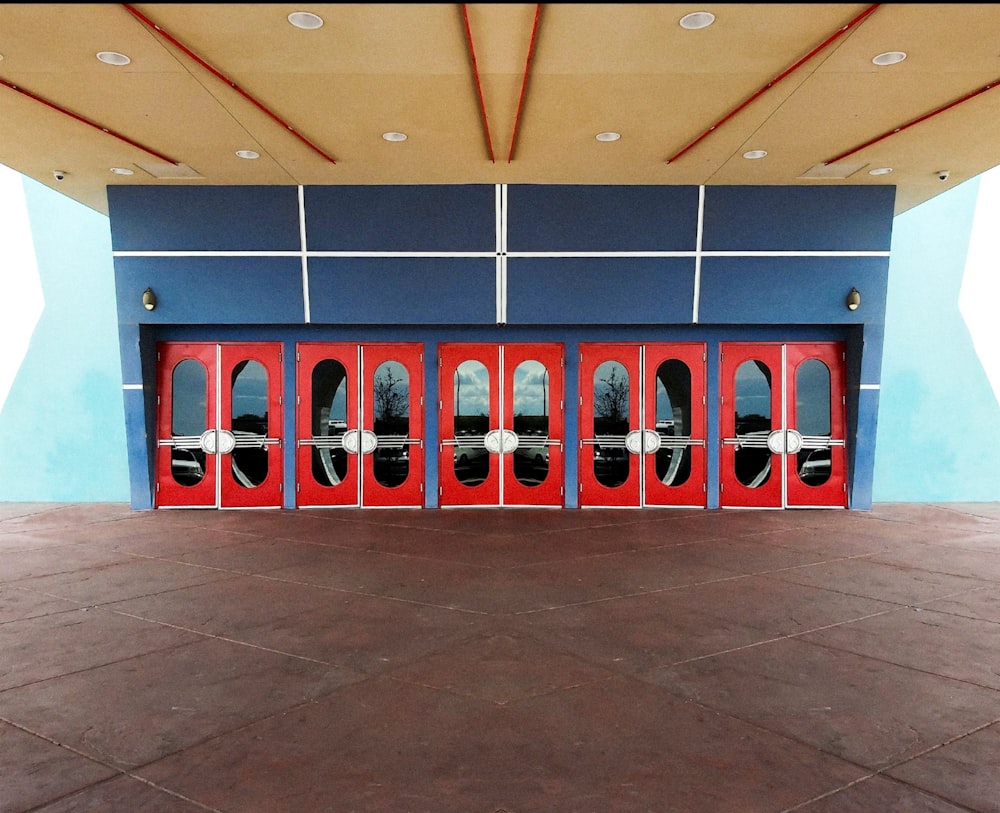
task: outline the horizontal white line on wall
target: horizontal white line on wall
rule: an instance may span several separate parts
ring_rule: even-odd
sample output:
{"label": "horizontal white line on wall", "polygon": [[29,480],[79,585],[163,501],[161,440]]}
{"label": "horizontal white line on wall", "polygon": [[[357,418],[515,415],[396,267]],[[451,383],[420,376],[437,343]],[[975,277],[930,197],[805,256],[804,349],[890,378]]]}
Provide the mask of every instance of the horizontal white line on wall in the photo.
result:
{"label": "horizontal white line on wall", "polygon": [[[629,258],[658,257],[663,258],[710,257],[890,257],[889,251],[661,251],[554,252],[540,251],[508,251],[505,256],[520,258]],[[482,258],[498,256],[498,252],[492,251],[472,252],[404,252],[382,251],[151,251],[114,251],[113,257],[295,257],[326,258],[330,257],[413,258]]]}

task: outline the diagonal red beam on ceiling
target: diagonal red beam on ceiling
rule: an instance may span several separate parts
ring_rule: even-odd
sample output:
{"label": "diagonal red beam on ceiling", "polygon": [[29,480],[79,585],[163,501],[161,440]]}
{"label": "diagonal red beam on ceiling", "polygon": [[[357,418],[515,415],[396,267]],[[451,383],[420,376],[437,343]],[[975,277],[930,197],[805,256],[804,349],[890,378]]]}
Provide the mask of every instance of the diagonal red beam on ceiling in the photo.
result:
{"label": "diagonal red beam on ceiling", "polygon": [[41,97],[26,89],[0,78],[0,84],[73,119],[100,131],[161,160],[176,166],[178,162],[129,138]]}
{"label": "diagonal red beam on ceiling", "polygon": [[507,161],[509,164],[512,160],[516,144],[520,120],[527,89],[531,64],[539,26],[542,4],[536,4],[536,8],[533,26],[525,67],[521,90],[515,117]]}
{"label": "diagonal red beam on ceiling", "polygon": [[273,120],[290,132],[314,151],[332,164],[337,164],[333,158],[301,134],[290,124],[279,117],[260,102],[241,88],[234,82],[196,54],[150,19],[129,4],[122,4],[125,9],[144,24],[162,36],[219,79],[224,82]]}
{"label": "diagonal red beam on ceiling", "polygon": [[823,42],[776,77],[767,83],[703,133],[697,138],[665,161],[668,164],[676,160],[761,96],[850,30],[858,25],[874,12],[882,4],[875,4],[870,6],[850,22],[839,29]]}
{"label": "diagonal red beam on ceiling", "polygon": [[495,163],[495,156],[485,104],[478,65],[476,58],[472,34],[469,21],[467,4],[462,4],[462,13],[469,51],[478,97],[482,122],[484,129],[490,160]]}
{"label": "diagonal red beam on ceiling", "polygon": [[824,165],[833,164],[864,149],[938,115],[978,96],[1000,85],[1000,77],[989,84],[951,102],[890,130],[825,162]]}

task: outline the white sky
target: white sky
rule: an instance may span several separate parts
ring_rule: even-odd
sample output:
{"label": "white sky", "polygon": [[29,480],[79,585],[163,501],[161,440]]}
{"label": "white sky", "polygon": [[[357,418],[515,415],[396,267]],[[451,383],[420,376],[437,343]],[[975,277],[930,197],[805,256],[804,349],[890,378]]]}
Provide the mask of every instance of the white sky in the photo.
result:
{"label": "white sky", "polygon": [[977,202],[963,280],[958,303],[960,312],[969,328],[975,348],[989,380],[995,397],[1000,402],[1000,303],[1000,206],[1000,170],[994,169],[981,176]]}
{"label": "white sky", "polygon": [[0,342],[3,349],[0,353],[0,408],[4,404],[18,369],[27,351],[32,331],[43,309],[43,299],[23,189],[22,175],[0,164],[0,244],[4,247],[0,259]]}

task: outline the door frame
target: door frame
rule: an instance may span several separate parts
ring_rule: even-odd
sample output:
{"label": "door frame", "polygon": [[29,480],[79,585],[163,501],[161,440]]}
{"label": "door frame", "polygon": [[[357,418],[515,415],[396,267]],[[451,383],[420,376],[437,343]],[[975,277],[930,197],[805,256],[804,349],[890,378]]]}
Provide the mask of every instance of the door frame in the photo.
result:
{"label": "door frame", "polygon": [[[477,342],[471,343],[445,342],[438,346],[439,405],[438,454],[439,506],[445,508],[465,506],[488,507],[565,507],[565,344],[556,342]],[[456,431],[456,410],[459,406],[454,377],[460,365],[467,361],[476,361],[486,369],[488,377],[487,399],[488,413],[487,432],[462,438]],[[543,389],[546,435],[542,437],[516,433],[516,421],[525,417],[515,414],[515,375],[520,364],[533,360],[544,366],[547,385]],[[459,479],[456,468],[458,449],[477,456],[478,466],[485,466],[486,474],[482,482],[472,483]],[[524,482],[518,475],[519,463],[523,465],[525,452],[542,458],[535,467],[545,469],[544,479],[537,483]],[[530,446],[523,440],[532,437]]]}
{"label": "door frame", "polygon": [[[157,397],[154,508],[281,508],[283,501],[283,379],[282,346],[281,342],[157,342]],[[233,427],[231,376],[238,365],[250,361],[259,362],[267,374],[266,434],[247,434]],[[205,370],[204,430],[200,435],[180,436],[173,434],[174,400],[174,369],[187,358],[197,361]],[[205,457],[200,480],[191,486],[182,484],[175,478],[173,456],[176,449],[188,450],[197,467],[196,451]],[[252,484],[236,465],[233,456],[239,449],[252,450],[264,455],[266,474],[259,484]]]}
{"label": "door frame", "polygon": [[[615,507],[634,508],[657,507],[707,507],[707,442],[706,431],[707,343],[679,341],[675,342],[582,342],[579,346],[578,495],[580,507]],[[622,364],[629,373],[627,432],[603,444],[589,431],[595,424],[594,376],[602,364],[611,360]],[[669,360],[683,362],[690,374],[688,434],[676,436],[665,427],[657,427],[657,377],[660,365]],[[657,475],[657,455],[666,448],[687,448],[690,468],[687,480],[676,486],[664,483]],[[625,455],[629,462],[628,473],[622,484],[611,486],[600,483],[596,473],[597,455],[602,451]]]}
{"label": "door frame", "polygon": [[[296,438],[295,459],[297,507],[420,507],[424,505],[425,459],[424,384],[424,347],[420,342],[310,342],[296,344]],[[379,436],[375,431],[375,374],[382,363],[394,360],[407,368],[408,377],[406,394],[408,429],[406,436]],[[312,365],[324,360],[335,360],[343,366],[346,380],[345,424],[337,435],[314,433]],[[342,481],[334,486],[320,483],[312,473],[313,459],[317,451],[340,456],[347,466]],[[391,450],[396,460],[404,460],[406,475],[402,483],[388,485],[378,479],[375,469],[380,450]],[[382,459],[380,464],[392,466],[392,460]]]}
{"label": "door frame", "polygon": [[[848,508],[847,480],[846,347],[844,341],[764,342],[720,342],[719,351],[720,388],[719,399],[720,409],[719,500],[721,508],[787,509],[792,508]],[[772,375],[770,386],[770,413],[768,430],[742,434],[737,431],[735,406],[736,374],[741,365],[751,360],[766,364]],[[809,360],[821,361],[829,372],[829,435],[803,435],[798,430],[800,425],[797,407],[797,371]],[[766,459],[766,476],[744,484],[736,474],[736,455],[740,449],[757,449]],[[803,478],[805,467],[799,457],[825,456],[829,456],[827,476],[820,484],[808,484]]]}

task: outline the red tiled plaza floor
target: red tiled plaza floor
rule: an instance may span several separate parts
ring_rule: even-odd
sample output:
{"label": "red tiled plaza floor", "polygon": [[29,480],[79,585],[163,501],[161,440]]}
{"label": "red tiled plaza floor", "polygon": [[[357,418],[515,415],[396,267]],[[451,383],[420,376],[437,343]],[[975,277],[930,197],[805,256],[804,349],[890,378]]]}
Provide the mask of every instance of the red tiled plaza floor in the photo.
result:
{"label": "red tiled plaza floor", "polygon": [[1000,504],[879,504],[871,512],[481,509],[430,510],[132,511],[120,504],[0,504],[0,812],[272,813],[783,813],[940,813],[1000,811]]}

